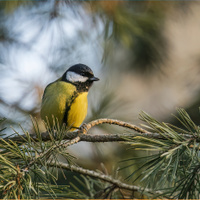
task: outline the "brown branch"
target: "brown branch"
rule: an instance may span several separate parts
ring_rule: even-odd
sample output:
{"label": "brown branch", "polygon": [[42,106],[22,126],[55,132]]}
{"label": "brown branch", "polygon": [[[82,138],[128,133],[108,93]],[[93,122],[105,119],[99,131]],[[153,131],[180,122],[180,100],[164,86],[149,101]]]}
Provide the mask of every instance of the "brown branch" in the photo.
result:
{"label": "brown branch", "polygon": [[[80,139],[80,141],[91,142],[114,142],[127,141],[127,138],[131,138],[139,136],[142,136],[150,138],[161,139],[167,139],[158,133],[151,133],[135,125],[121,121],[112,119],[99,119],[88,123],[89,124],[83,124],[78,131],[70,132],[66,132],[63,138],[63,140],[71,140],[75,138],[79,135]],[[89,130],[90,129],[95,126],[101,124],[107,124],[105,123],[110,124],[117,125],[123,127],[136,131],[130,134],[116,134],[96,135],[86,134]],[[8,141],[10,140],[23,143],[26,142],[27,136],[25,135],[17,135],[19,136],[12,137],[10,138],[8,137],[4,140]],[[41,132],[41,137],[42,141],[47,141],[51,140],[51,138],[48,132],[43,132],[42,134]],[[194,135],[183,134],[179,134],[187,139],[194,139]],[[37,135],[35,134],[31,134],[30,136],[32,140],[37,141],[38,141]],[[200,141],[197,137],[196,140],[198,142],[200,142]]]}
{"label": "brown branch", "polygon": [[122,182],[118,179],[115,179],[108,175],[101,173],[99,173],[95,171],[86,169],[77,166],[66,164],[68,163],[61,163],[63,162],[55,163],[56,162],[52,163],[52,162],[47,164],[51,165],[49,166],[56,167],[60,167],[63,169],[64,169],[79,173],[80,174],[87,175],[91,177],[99,179],[106,182],[110,183],[114,185],[118,188],[121,189],[125,189],[131,191],[136,191],[141,193],[144,192],[151,194],[163,195],[161,191],[153,191],[149,189],[140,187],[138,186],[127,184]]}
{"label": "brown branch", "polygon": [[[105,119],[100,119],[92,121],[87,124],[83,124],[80,129],[80,130],[72,132],[66,132],[66,133],[63,139],[72,139],[80,135],[80,141],[84,141],[93,142],[101,142],[124,141],[124,139],[120,136],[116,134],[117,135],[101,135],[93,137],[81,135],[81,134],[85,134],[93,127],[100,124],[111,124],[116,125],[130,129],[135,131],[139,133],[147,134],[151,134],[149,132],[135,125],[125,122],[119,120],[109,119],[103,118]],[[24,143],[27,138],[27,136],[25,135],[21,135],[19,136],[9,137],[5,138],[6,141],[10,140]],[[51,140],[51,138],[48,132],[43,132],[42,134],[41,132],[41,137],[42,141],[46,141]],[[36,141],[38,140],[37,136],[34,134],[30,134],[31,138]],[[129,136],[133,136],[131,133]]]}
{"label": "brown branch", "polygon": [[101,119],[95,120],[88,123],[89,124],[84,124],[83,128],[85,128],[85,132],[82,133],[84,133],[88,132],[88,130],[94,126],[102,124],[111,124],[120,126],[126,128],[134,130],[137,132],[142,133],[148,133],[148,131],[137,126],[129,123],[118,120],[112,119],[103,118]]}

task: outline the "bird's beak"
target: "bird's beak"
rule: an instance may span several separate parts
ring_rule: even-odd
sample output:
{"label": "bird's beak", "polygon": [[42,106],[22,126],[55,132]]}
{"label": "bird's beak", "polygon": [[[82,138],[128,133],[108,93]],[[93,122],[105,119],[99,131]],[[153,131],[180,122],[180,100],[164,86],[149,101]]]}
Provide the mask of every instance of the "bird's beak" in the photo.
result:
{"label": "bird's beak", "polygon": [[89,81],[99,81],[99,78],[95,77],[91,77],[90,79],[89,77]]}

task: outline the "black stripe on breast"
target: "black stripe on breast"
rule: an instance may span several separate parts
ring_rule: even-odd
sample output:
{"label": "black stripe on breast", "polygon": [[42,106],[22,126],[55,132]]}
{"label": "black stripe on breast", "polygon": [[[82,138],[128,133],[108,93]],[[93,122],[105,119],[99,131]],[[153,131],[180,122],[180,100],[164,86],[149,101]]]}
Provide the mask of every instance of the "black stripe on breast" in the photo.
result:
{"label": "black stripe on breast", "polygon": [[68,114],[72,104],[78,95],[77,91],[75,91],[70,100],[66,102],[65,111],[65,113],[63,119],[63,124],[64,122],[67,126],[68,125],[67,118],[68,118]]}

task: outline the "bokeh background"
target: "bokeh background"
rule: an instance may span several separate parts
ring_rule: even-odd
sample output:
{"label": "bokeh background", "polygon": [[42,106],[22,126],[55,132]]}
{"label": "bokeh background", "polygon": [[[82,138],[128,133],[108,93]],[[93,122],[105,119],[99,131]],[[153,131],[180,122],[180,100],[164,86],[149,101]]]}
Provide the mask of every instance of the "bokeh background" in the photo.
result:
{"label": "bokeh background", "polygon": [[[7,136],[14,133],[13,128],[22,134],[19,124],[27,131],[32,132],[32,126],[30,115],[37,118],[38,122],[43,129],[39,114],[42,95],[46,85],[59,77],[73,64],[82,63],[87,65],[93,69],[94,73],[101,80],[94,84],[89,93],[89,102],[88,115],[85,122],[100,118],[111,118],[123,120],[140,126],[141,121],[138,119],[139,113],[143,110],[159,120],[176,124],[178,123],[171,113],[176,114],[176,107],[182,107],[186,109],[197,124],[199,123],[200,85],[200,2],[188,1],[77,1],[63,0],[39,1],[0,1],[0,8],[0,118],[7,118],[1,128],[8,127],[3,131]],[[77,162],[88,168],[99,168],[102,162],[110,171],[117,166],[119,161],[128,157],[127,148],[122,144],[100,144],[81,143],[69,149],[78,158]],[[92,129],[90,133],[95,134],[128,132],[126,130],[110,126],[100,126]]]}

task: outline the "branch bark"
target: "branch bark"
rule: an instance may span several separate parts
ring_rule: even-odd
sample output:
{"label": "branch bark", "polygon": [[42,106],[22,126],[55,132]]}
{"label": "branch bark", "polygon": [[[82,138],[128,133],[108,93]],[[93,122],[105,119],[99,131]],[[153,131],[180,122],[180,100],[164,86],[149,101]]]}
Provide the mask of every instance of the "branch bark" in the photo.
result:
{"label": "branch bark", "polygon": [[101,119],[96,120],[89,122],[90,123],[83,125],[85,126],[84,129],[85,127],[85,132],[82,133],[84,133],[88,131],[88,130],[94,126],[102,124],[111,124],[120,126],[126,128],[131,129],[137,132],[142,133],[150,133],[144,129],[141,128],[135,125],[125,122],[119,120],[111,119],[103,118]]}
{"label": "branch bark", "polygon": [[[95,120],[90,122],[87,124],[83,124],[78,131],[71,132],[67,132],[66,130],[66,133],[63,139],[69,139],[69,140],[73,139],[79,135],[80,135],[81,138],[80,141],[96,142],[94,138],[96,138],[97,142],[109,142],[109,139],[112,143],[112,139],[114,141],[124,141],[124,139],[118,135],[116,134],[112,136],[105,135],[105,136],[100,135],[95,137],[85,137],[83,134],[85,134],[93,127],[97,125],[104,124],[111,124],[116,125],[130,129],[136,131],[137,133],[141,133],[148,134],[149,132],[135,125],[125,122],[118,120],[102,118],[102,119]],[[25,135],[17,135],[19,136],[9,137],[5,138],[6,141],[10,140],[24,143],[27,138],[27,136]],[[51,140],[51,138],[48,132],[43,132],[42,134],[41,132],[41,137],[42,141],[46,141]],[[31,138],[36,141],[38,140],[37,136],[35,134],[31,134]]]}
{"label": "branch bark", "polygon": [[80,174],[87,175],[91,177],[96,178],[101,180],[112,184],[118,188],[121,189],[125,189],[131,191],[136,191],[142,193],[147,193],[155,195],[160,195],[161,197],[163,193],[160,191],[153,191],[149,189],[140,187],[138,186],[131,185],[120,181],[119,179],[115,179],[108,175],[101,173],[96,172],[96,171],[85,169],[84,168],[72,165],[70,165],[66,163],[58,162],[60,163],[48,163],[50,166],[55,167],[60,167],[60,168],[75,172],[79,173]]}
{"label": "branch bark", "polygon": [[[78,131],[70,132],[66,132],[64,138],[63,136],[63,140],[71,140],[77,137],[78,136],[80,137],[80,141],[91,142],[121,142],[126,141],[128,140],[124,138],[132,137],[131,138],[138,136],[142,136],[150,138],[161,139],[167,139],[158,133],[152,133],[145,130],[135,125],[125,122],[118,120],[102,118],[102,119],[95,120],[90,122],[86,124],[83,124]],[[103,135],[96,135],[86,134],[91,128],[95,126],[102,124],[111,124],[116,125],[136,131],[130,134],[115,134],[109,135],[111,134]],[[28,136],[24,135],[17,135],[19,136],[5,138],[6,141],[12,140],[13,141],[20,142],[24,143]],[[41,132],[41,137],[42,141],[47,141],[51,140],[51,138],[48,132],[43,132],[42,134]],[[195,137],[193,135],[183,134],[179,134],[185,137],[187,139],[191,139]],[[38,139],[36,135],[37,134],[31,134],[31,139],[37,141]],[[196,141],[200,143],[200,139],[196,138]]]}

